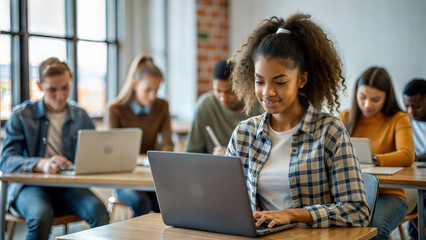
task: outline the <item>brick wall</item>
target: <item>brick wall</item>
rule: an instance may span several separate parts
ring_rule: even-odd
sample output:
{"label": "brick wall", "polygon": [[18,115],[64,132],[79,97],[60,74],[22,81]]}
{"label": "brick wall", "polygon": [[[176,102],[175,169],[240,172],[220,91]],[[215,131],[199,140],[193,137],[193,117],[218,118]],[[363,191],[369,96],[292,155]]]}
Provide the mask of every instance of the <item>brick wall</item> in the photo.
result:
{"label": "brick wall", "polygon": [[229,57],[228,30],[228,0],[197,0],[197,29],[198,33],[197,48],[197,59],[198,67],[197,71],[198,75],[198,96],[212,89],[212,71],[217,61],[228,58]]}

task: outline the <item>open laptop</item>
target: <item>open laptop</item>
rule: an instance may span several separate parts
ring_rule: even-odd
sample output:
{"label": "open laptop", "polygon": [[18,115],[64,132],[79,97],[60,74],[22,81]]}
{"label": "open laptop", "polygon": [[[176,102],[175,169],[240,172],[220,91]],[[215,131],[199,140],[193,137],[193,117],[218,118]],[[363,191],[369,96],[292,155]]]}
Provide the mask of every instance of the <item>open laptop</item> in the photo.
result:
{"label": "open laptop", "polygon": [[296,223],[277,226],[271,229],[266,228],[256,229],[252,213],[241,162],[238,157],[218,156],[204,154],[148,151],[148,157],[161,212],[164,223],[171,226],[231,234],[254,237],[298,226]]}
{"label": "open laptop", "polygon": [[87,174],[113,172],[133,171],[136,166],[136,161],[140,151],[142,136],[142,130],[138,128],[120,128],[122,129],[117,129],[101,131],[91,130],[79,130],[78,134],[77,145],[74,164],[74,169],[62,171],[59,173],[68,175]]}
{"label": "open laptop", "polygon": [[360,138],[352,137],[351,140],[353,146],[355,151],[356,155],[358,158],[362,172],[372,174],[391,175],[396,173],[402,170],[404,168],[402,167],[383,167],[375,166],[373,162],[371,150],[370,140],[367,138]]}

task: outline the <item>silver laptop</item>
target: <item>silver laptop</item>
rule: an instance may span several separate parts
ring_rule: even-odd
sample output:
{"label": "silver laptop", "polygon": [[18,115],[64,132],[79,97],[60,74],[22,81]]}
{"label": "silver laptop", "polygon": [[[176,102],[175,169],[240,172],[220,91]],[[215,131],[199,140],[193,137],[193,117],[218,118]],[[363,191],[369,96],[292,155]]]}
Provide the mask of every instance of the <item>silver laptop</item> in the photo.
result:
{"label": "silver laptop", "polygon": [[136,166],[136,161],[140,151],[142,136],[142,130],[138,128],[120,128],[122,129],[117,129],[101,131],[91,130],[79,130],[78,134],[77,145],[74,164],[72,170],[62,171],[59,173],[68,175],[85,174],[132,171]]}
{"label": "silver laptop", "polygon": [[360,138],[352,137],[351,140],[353,146],[355,151],[355,153],[358,158],[362,172],[372,174],[392,175],[402,170],[404,168],[400,167],[383,167],[375,166],[373,162],[371,150],[370,140],[367,138]]}
{"label": "silver laptop", "polygon": [[266,228],[257,229],[253,217],[240,158],[225,156],[217,156],[205,154],[148,151],[148,155],[159,205],[164,223],[171,226],[253,237],[295,227],[296,223],[278,226],[271,229]]}

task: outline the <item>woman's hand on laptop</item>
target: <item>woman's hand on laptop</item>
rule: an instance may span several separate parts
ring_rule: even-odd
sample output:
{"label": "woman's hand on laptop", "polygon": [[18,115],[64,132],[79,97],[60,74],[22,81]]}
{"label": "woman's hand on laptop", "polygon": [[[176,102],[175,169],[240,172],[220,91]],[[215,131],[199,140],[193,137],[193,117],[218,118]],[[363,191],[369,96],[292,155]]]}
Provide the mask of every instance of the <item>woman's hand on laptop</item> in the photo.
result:
{"label": "woman's hand on laptop", "polygon": [[300,208],[301,209],[286,209],[275,211],[254,211],[253,216],[256,222],[256,227],[259,227],[263,223],[269,221],[268,228],[272,228],[276,225],[281,225],[288,224],[292,222],[299,222],[308,223],[313,221],[313,220],[308,210]]}
{"label": "woman's hand on laptop", "polygon": [[39,160],[36,164],[33,169],[34,172],[55,173],[57,173],[62,170],[67,169],[71,166],[72,166],[72,162],[71,162],[64,157],[62,156],[56,155],[49,158],[43,158]]}

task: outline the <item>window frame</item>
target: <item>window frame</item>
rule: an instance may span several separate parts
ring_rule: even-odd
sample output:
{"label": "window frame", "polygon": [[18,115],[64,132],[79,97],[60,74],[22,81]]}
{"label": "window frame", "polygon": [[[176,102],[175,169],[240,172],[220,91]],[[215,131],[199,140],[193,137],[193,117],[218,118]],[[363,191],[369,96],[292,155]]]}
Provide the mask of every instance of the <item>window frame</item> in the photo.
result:
{"label": "window frame", "polygon": [[[117,22],[118,11],[117,0],[104,0],[106,3],[106,40],[95,40],[80,38],[77,37],[77,0],[64,0],[65,4],[65,36],[57,36],[46,34],[40,34],[30,33],[28,27],[28,0],[10,0],[10,31],[5,31],[1,30],[1,34],[9,35],[11,40],[11,106],[12,108],[18,104],[30,99],[30,76],[29,53],[29,37],[37,37],[66,40],[66,45],[67,61],[73,74],[73,86],[70,98],[78,103],[78,78],[77,45],[79,41],[84,41],[102,43],[107,44],[107,55],[106,92],[106,101],[111,100],[116,94],[115,90],[118,83],[118,65],[119,47]],[[3,126],[6,120],[1,120],[1,126]],[[102,118],[102,116],[91,117],[94,118]]]}

